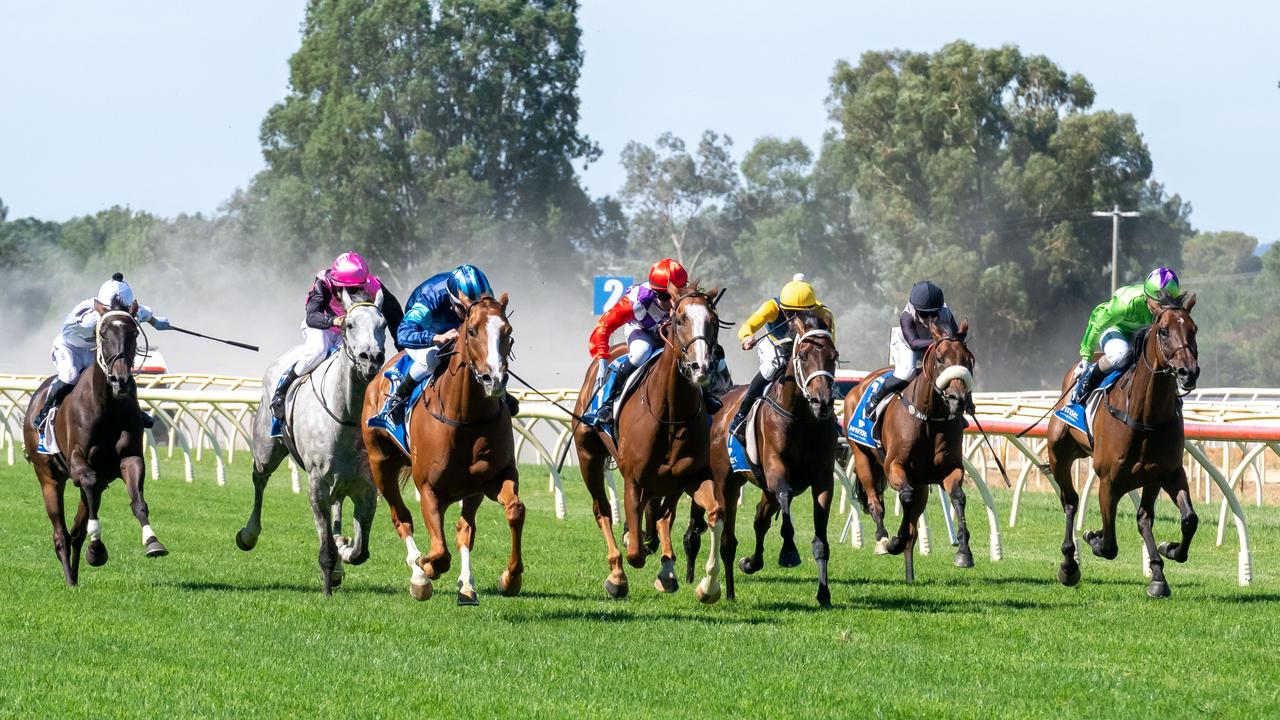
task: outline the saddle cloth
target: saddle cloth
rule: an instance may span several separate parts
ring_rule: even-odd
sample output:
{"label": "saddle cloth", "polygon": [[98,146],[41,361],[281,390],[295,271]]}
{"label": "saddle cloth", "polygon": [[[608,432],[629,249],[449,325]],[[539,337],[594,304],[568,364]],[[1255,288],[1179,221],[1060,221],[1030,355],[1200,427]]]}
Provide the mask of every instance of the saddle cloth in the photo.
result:
{"label": "saddle cloth", "polygon": [[1054,415],[1070,426],[1084,433],[1092,445],[1093,440],[1091,429],[1094,418],[1105,394],[1118,380],[1128,368],[1112,371],[1104,378],[1099,387],[1090,393],[1083,405],[1069,403],[1054,412]]}

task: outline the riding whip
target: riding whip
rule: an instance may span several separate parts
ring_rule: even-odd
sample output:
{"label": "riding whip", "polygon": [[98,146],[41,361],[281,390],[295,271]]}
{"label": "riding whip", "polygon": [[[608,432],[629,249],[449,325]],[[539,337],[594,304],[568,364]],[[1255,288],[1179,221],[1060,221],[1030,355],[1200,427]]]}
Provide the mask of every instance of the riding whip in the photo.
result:
{"label": "riding whip", "polygon": [[207,335],[170,324],[169,329],[185,334],[206,339],[257,352],[261,349],[257,346],[232,340],[219,338]]}

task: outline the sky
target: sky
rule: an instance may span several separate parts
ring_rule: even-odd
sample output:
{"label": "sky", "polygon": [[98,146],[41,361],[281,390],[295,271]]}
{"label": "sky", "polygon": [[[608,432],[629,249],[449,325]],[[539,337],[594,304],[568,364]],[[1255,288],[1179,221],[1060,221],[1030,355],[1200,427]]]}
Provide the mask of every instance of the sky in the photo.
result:
{"label": "sky", "polygon": [[[1193,204],[1197,228],[1243,230],[1266,242],[1280,239],[1280,214],[1275,212],[1280,176],[1280,46],[1275,41],[1280,5],[1234,2],[1085,2],[1048,4],[1021,2],[791,2],[698,2],[585,0],[581,13],[585,61],[580,87],[583,130],[601,146],[604,156],[582,174],[592,194],[616,193],[624,178],[617,157],[630,139],[650,142],[667,129],[692,141],[706,128],[732,136],[739,156],[761,135],[796,136],[815,147],[829,125],[824,104],[829,76],[837,59],[855,61],[864,51],[894,48],[930,51],[960,37],[985,47],[1015,42],[1027,53],[1040,53],[1090,80],[1098,93],[1095,107],[1133,113],[1155,160],[1155,178]],[[0,3],[0,196],[11,208],[10,216],[62,220],[119,204],[164,215],[212,211],[263,167],[257,131],[264,112],[288,90],[288,57],[298,46],[303,0],[226,0],[216,3],[177,3],[154,0]]]}

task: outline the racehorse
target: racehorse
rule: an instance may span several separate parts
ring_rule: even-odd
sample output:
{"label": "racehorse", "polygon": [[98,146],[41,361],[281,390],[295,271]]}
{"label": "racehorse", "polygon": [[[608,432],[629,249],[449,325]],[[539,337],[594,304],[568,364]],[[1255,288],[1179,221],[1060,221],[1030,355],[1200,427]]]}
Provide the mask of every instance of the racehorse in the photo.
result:
{"label": "racehorse", "polygon": [[[811,547],[818,567],[817,601],[824,606],[830,604],[827,570],[829,552],[827,526],[830,510],[838,429],[833,418],[834,373],[839,354],[831,334],[815,316],[801,315],[790,321],[790,357],[763,399],[748,431],[756,433],[761,476],[752,473],[747,477],[763,491],[753,523],[756,541],[754,552],[738,562],[743,573],[752,574],[763,568],[764,537],[775,514],[781,513],[783,543],[778,562],[781,567],[797,567],[800,563],[791,516],[791,499],[808,489],[813,497],[814,536]],[[737,544],[735,525],[738,498],[745,479],[732,470],[726,443],[745,386],[738,386],[725,395],[723,407],[713,419],[711,461],[714,480],[723,490],[727,526],[721,544],[727,597],[734,600],[733,560]],[[689,581],[700,544],[700,530],[705,527],[700,508],[693,506],[684,539]]]}
{"label": "racehorse", "polygon": [[[940,485],[950,496],[956,517],[958,548],[953,562],[959,567],[973,567],[965,510],[963,454],[963,412],[971,406],[973,355],[966,346],[968,320],[961,323],[954,337],[943,332],[937,325],[930,325],[933,342],[923,354],[922,368],[898,397],[887,403],[882,420],[881,443],[882,453],[852,442],[860,500],[874,518],[878,540],[885,538],[883,492],[887,481],[897,491],[903,507],[903,517],[898,534],[876,545],[892,555],[904,554],[906,582],[914,583],[913,552],[918,530],[918,521],[927,503],[929,485]],[[844,399],[844,426],[850,422],[860,399],[875,378],[892,371],[884,367],[866,376]]]}
{"label": "racehorse", "polygon": [[[271,437],[272,412],[270,405],[278,379],[296,359],[292,350],[276,360],[264,375],[262,397],[253,421],[252,436],[254,503],[246,524],[236,535],[236,545],[243,551],[253,550],[260,536],[263,495],[268,480],[286,456],[293,452],[309,477],[309,497],[320,542],[319,559],[324,595],[341,585],[344,575],[343,562],[358,566],[368,558],[368,534],[377,506],[377,494],[369,478],[363,444],[358,425],[365,389],[383,364],[386,322],[381,311],[381,292],[370,302],[355,302],[344,288],[342,295],[345,316],[338,348],[311,373],[299,380],[286,400],[284,437]],[[351,538],[341,535],[342,505],[345,498],[352,499],[355,530]]]}
{"label": "racehorse", "polygon": [[[1197,297],[1193,294],[1147,301],[1155,319],[1150,329],[1138,335],[1134,344],[1141,352],[1122,378],[1104,394],[1102,403],[1107,412],[1097,412],[1091,426],[1093,441],[1054,415],[1048,429],[1048,459],[1066,518],[1066,529],[1058,578],[1063,585],[1075,586],[1080,580],[1073,530],[1080,497],[1072,484],[1071,467],[1076,460],[1091,455],[1098,479],[1102,529],[1083,534],[1096,556],[1113,560],[1118,554],[1114,517],[1121,496],[1142,489],[1136,522],[1146,548],[1152,577],[1146,593],[1156,599],[1172,594],[1163,572],[1163,556],[1181,564],[1187,560],[1190,543],[1198,526],[1183,465],[1184,432],[1180,397],[1194,390],[1200,373],[1198,365],[1197,327],[1190,314]],[[1154,504],[1162,488],[1178,507],[1181,518],[1181,542],[1156,544],[1153,536]],[[1063,391],[1076,382],[1071,371],[1063,378]]]}
{"label": "racehorse", "polygon": [[[721,324],[716,312],[717,290],[706,293],[696,290],[697,282],[690,282],[688,291],[673,293],[670,319],[658,328],[664,348],[637,379],[634,391],[616,412],[616,445],[601,431],[580,422],[573,432],[583,478],[591,497],[597,524],[605,538],[610,574],[603,584],[608,595],[617,599],[628,595],[629,587],[613,532],[610,505],[604,482],[605,465],[612,455],[624,480],[624,513],[630,532],[626,535],[627,560],[634,568],[644,567],[647,551],[642,540],[642,514],[656,500],[663,502],[656,521],[663,563],[655,586],[664,593],[677,590],[670,530],[679,493],[688,493],[706,514],[712,535],[712,550],[705,568],[706,574],[694,592],[702,603],[716,603],[721,596],[719,550],[725,521],[723,494],[713,481],[709,460],[709,425],[701,388],[709,382],[718,360],[718,332]],[[585,375],[574,412],[581,416],[592,400],[598,367],[593,363]],[[623,353],[624,345],[613,348],[614,358]]]}
{"label": "racehorse", "polygon": [[[44,403],[46,392],[53,378],[46,379],[33,394],[26,413],[24,425],[24,455],[33,466],[41,487],[44,501],[53,529],[53,544],[68,586],[77,586],[81,549],[87,536],[86,561],[95,568],[106,564],[109,554],[102,540],[98,515],[102,493],[117,476],[125,482],[133,513],[142,527],[142,543],[147,557],[161,557],[168,552],[149,525],[149,510],[143,494],[145,471],[142,443],[144,429],[132,369],[140,327],[136,318],[137,302],[126,307],[118,301],[109,308],[95,301],[95,310],[99,313],[94,364],[85,370],[52,418],[52,434],[60,453],[52,455],[36,452],[40,434],[31,422]],[[70,530],[66,527],[63,496],[67,478],[80,489],[80,505]]]}
{"label": "racehorse", "polygon": [[[433,593],[432,582],[450,569],[451,557],[443,536],[443,513],[452,503],[461,501],[461,514],[456,526],[456,541],[461,557],[458,605],[478,604],[469,558],[474,544],[476,512],[485,496],[503,505],[511,533],[512,547],[509,562],[498,583],[499,592],[508,597],[519,593],[524,569],[521,546],[525,507],[518,495],[518,475],[510,414],[503,401],[513,334],[506,315],[508,296],[504,293],[498,300],[488,297],[466,304],[455,350],[439,368],[408,418],[409,453],[408,457],[385,432],[368,426],[368,419],[380,413],[390,386],[382,374],[366,389],[362,427],[374,484],[388,503],[393,525],[407,548],[406,562],[411,569],[410,592],[416,600],[427,600]],[[421,512],[431,538],[429,552],[423,557],[414,542],[412,517],[402,498],[400,480],[406,467],[421,495]],[[386,367],[393,367],[399,359],[397,355]]]}

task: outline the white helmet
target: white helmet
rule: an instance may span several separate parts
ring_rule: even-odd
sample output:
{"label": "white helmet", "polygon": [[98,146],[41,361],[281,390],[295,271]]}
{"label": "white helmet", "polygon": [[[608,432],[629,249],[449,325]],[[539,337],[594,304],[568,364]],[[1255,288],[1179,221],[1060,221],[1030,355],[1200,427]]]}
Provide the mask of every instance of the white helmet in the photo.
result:
{"label": "white helmet", "polygon": [[134,302],[134,295],[130,286],[124,282],[122,273],[115,273],[110,280],[103,283],[98,292],[95,300],[110,309],[117,300],[127,308]]}

